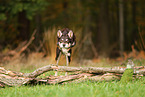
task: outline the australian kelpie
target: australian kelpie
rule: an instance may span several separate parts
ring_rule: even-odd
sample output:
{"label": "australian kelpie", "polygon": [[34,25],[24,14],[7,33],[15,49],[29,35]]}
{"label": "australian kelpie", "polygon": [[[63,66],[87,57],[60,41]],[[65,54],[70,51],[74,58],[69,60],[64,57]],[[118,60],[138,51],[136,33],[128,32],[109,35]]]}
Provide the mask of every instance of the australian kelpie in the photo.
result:
{"label": "australian kelpie", "polygon": [[[61,30],[58,30],[57,35],[57,45],[56,52],[56,56],[55,60],[57,61],[56,65],[58,66],[58,63],[60,59],[62,53],[63,54],[66,56],[66,63],[67,67],[70,62],[71,60],[71,55],[72,49],[71,51],[72,47],[74,47],[76,44],[76,38],[73,32],[72,31],[72,30],[67,29],[69,28],[65,28]],[[56,76],[58,75],[56,74],[55,74]]]}

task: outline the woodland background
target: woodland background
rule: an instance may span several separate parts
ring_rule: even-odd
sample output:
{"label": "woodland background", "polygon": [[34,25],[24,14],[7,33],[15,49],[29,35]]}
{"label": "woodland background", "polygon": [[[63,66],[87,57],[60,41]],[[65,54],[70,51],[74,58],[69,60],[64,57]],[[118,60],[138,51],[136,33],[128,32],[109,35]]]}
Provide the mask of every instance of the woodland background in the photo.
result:
{"label": "woodland background", "polygon": [[145,0],[0,0],[0,47],[1,57],[12,50],[16,50],[17,47],[30,39],[33,32],[36,30],[35,38],[33,42],[26,49],[22,54],[27,55],[33,52],[43,52],[43,57],[50,56],[55,57],[56,39],[56,34],[57,30],[66,27],[73,30],[76,35],[77,39],[77,43],[73,50],[73,57],[79,60],[82,59],[103,58],[101,57],[110,58],[127,57],[125,58],[133,57],[137,57],[140,53],[141,58],[145,58],[144,54],[145,46]]}

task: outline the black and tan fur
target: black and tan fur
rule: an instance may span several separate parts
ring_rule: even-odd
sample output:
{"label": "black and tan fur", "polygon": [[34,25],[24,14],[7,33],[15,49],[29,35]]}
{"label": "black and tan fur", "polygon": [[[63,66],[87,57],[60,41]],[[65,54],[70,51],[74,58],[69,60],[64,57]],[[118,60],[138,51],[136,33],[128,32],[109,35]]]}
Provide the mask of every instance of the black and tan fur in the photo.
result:
{"label": "black and tan fur", "polygon": [[67,67],[70,62],[71,60],[72,46],[73,48],[76,44],[76,38],[73,32],[72,31],[72,30],[67,29],[69,28],[65,28],[61,30],[58,30],[57,35],[57,45],[56,52],[56,56],[55,60],[57,61],[56,65],[58,66],[58,64],[61,54],[64,54],[66,57],[66,63]]}

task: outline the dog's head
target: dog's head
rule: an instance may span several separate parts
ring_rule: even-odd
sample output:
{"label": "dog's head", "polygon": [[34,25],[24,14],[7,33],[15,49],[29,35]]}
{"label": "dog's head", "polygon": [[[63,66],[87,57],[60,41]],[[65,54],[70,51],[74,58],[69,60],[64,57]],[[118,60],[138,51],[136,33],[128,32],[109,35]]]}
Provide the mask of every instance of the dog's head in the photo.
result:
{"label": "dog's head", "polygon": [[67,28],[66,28],[62,30],[58,30],[57,34],[58,44],[60,48],[70,48],[72,46],[74,39],[74,32],[73,34],[72,30],[70,30]]}

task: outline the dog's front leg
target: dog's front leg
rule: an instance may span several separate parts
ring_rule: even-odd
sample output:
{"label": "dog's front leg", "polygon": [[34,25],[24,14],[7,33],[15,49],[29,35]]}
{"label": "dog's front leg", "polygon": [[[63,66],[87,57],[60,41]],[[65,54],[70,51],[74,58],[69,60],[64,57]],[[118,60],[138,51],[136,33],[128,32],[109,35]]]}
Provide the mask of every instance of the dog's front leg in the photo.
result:
{"label": "dog's front leg", "polygon": [[61,52],[60,51],[57,61],[56,65],[57,67],[61,56]]}
{"label": "dog's front leg", "polygon": [[[61,52],[60,51],[57,59],[56,65],[57,67],[61,56]],[[56,69],[55,74],[55,76],[58,76],[58,69]]]}
{"label": "dog's front leg", "polygon": [[[69,60],[68,57],[70,56],[66,55],[66,64],[67,68],[69,64]],[[66,71],[65,76],[67,76],[67,72]]]}
{"label": "dog's front leg", "polygon": [[[69,49],[68,53],[64,56],[66,56],[66,66],[68,67],[70,63],[71,59],[71,49]],[[65,76],[67,76],[67,72],[66,71]]]}
{"label": "dog's front leg", "polygon": [[69,64],[68,56],[66,54],[66,66],[70,65]]}

